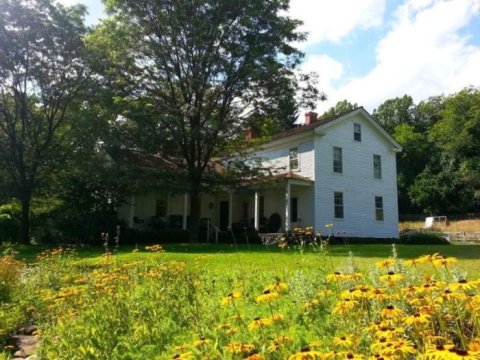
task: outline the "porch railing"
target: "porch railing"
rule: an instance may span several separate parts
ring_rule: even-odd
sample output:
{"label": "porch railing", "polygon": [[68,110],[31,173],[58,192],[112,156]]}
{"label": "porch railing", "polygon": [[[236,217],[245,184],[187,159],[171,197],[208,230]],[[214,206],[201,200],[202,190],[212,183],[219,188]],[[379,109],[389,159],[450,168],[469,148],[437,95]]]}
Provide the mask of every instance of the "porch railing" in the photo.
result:
{"label": "porch railing", "polygon": [[209,220],[211,219],[207,219],[207,243],[210,243],[210,237],[211,233],[214,233],[215,237],[215,243],[218,244],[218,235],[220,231],[219,227],[214,224]]}

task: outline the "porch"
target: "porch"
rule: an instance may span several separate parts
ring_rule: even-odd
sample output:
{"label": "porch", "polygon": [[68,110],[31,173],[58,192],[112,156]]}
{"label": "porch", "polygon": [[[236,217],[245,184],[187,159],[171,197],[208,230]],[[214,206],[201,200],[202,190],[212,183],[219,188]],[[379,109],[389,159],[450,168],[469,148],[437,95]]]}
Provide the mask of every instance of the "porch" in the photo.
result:
{"label": "porch", "polygon": [[[290,173],[275,176],[241,191],[232,191],[216,195],[203,194],[201,198],[201,225],[216,228],[222,231],[242,232],[248,229],[254,229],[260,232],[287,232],[297,227],[314,226],[314,202],[313,181]],[[153,230],[167,228],[175,228],[188,230],[190,221],[190,200],[188,194],[174,196],[164,193],[147,192],[130,196],[120,208],[118,212],[119,218],[126,222],[130,228],[141,230]]]}

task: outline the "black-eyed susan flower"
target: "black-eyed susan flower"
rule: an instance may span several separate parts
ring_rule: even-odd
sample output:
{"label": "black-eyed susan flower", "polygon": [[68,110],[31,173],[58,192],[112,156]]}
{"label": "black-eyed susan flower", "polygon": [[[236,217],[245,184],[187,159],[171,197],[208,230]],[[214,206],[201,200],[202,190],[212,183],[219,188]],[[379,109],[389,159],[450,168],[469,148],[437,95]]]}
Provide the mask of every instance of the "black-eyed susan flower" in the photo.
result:
{"label": "black-eyed susan flower", "polygon": [[350,313],[357,307],[358,303],[358,301],[349,299],[345,299],[340,301],[334,306],[334,307],[332,311],[334,314],[341,314]]}
{"label": "black-eyed susan flower", "polygon": [[195,358],[192,352],[186,352],[188,353],[176,354],[172,357],[172,359],[177,360],[191,360]]}
{"label": "black-eyed susan flower", "polygon": [[315,299],[314,299],[310,301],[309,301],[303,305],[303,309],[310,309],[314,308],[320,303],[319,300]]}
{"label": "black-eyed susan flower", "polygon": [[391,319],[398,319],[405,315],[404,314],[403,310],[396,308],[392,305],[390,305],[380,311],[380,315],[382,318]]}
{"label": "black-eyed susan flower", "polygon": [[334,345],[347,349],[351,349],[352,348],[354,344],[354,340],[353,336],[349,335],[342,335],[344,336],[340,336],[334,337],[332,341]]}
{"label": "black-eyed susan flower", "polygon": [[276,300],[280,297],[280,294],[277,292],[269,290],[265,290],[263,293],[256,298],[256,302],[259,303],[268,303],[272,302]]}
{"label": "black-eyed susan flower", "polygon": [[302,348],[300,352],[294,354],[289,357],[289,360],[312,360],[321,359],[323,358],[323,354],[321,352],[313,350],[307,347],[303,348]]}
{"label": "black-eyed susan flower", "polygon": [[478,287],[478,282],[474,281],[470,282],[468,280],[464,279],[461,279],[456,282],[451,284],[450,283],[450,288],[455,291],[459,291],[459,290],[463,291],[467,291],[474,290]]}
{"label": "black-eyed susan flower", "polygon": [[193,344],[194,347],[202,347],[207,345],[213,342],[211,341],[213,340],[208,339],[204,337],[202,337],[197,340],[194,341]]}
{"label": "black-eyed susan flower", "polygon": [[380,276],[379,279],[382,282],[387,286],[390,287],[394,287],[399,283],[405,279],[405,276],[402,274],[397,274],[393,272],[389,272],[388,274]]}
{"label": "black-eyed susan flower", "polygon": [[225,306],[225,305],[229,305],[235,301],[241,298],[241,293],[239,292],[231,292],[233,293],[229,293],[226,297],[225,296],[222,300],[221,304]]}
{"label": "black-eyed susan flower", "polygon": [[327,275],[326,277],[326,281],[329,282],[340,282],[349,280],[347,276],[344,275],[339,272],[335,272],[335,273]]}
{"label": "black-eyed susan flower", "polygon": [[392,258],[388,258],[388,259],[383,260],[376,263],[377,268],[388,269],[395,265],[396,261],[396,260]]}
{"label": "black-eyed susan flower", "polygon": [[278,281],[275,282],[275,283],[267,285],[264,289],[264,293],[267,292],[273,292],[282,293],[288,289],[288,284],[284,282]]}
{"label": "black-eyed susan flower", "polygon": [[270,321],[274,323],[282,321],[285,319],[285,315],[281,314],[273,314],[267,319],[272,320]]}
{"label": "black-eyed susan flower", "polygon": [[252,322],[250,322],[247,326],[248,330],[252,331],[256,329],[262,328],[272,324],[272,320],[269,318],[265,318],[255,317]]}
{"label": "black-eyed susan flower", "polygon": [[257,353],[253,353],[255,354],[252,354],[245,358],[245,360],[265,360],[265,358],[261,355]]}
{"label": "black-eyed susan flower", "polygon": [[432,260],[433,265],[436,266],[443,266],[447,267],[449,265],[455,264],[457,263],[457,259],[453,257],[449,257],[443,256],[442,257],[436,258]]}
{"label": "black-eyed susan flower", "polygon": [[230,342],[225,346],[225,350],[234,354],[245,354],[250,353],[255,349],[255,345],[253,344],[244,343],[238,342]]}
{"label": "black-eyed susan flower", "polygon": [[415,313],[415,314],[405,317],[404,322],[406,325],[418,327],[425,325],[430,323],[431,317],[430,315],[425,314]]}

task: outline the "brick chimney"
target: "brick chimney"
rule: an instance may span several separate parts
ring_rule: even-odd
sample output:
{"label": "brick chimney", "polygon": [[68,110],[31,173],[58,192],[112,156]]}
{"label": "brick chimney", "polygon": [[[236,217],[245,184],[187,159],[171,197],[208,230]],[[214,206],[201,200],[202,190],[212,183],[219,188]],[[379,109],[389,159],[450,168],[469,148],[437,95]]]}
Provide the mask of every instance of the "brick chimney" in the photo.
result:
{"label": "brick chimney", "polygon": [[312,111],[305,113],[305,125],[308,125],[313,123],[318,120],[317,119],[318,114],[315,112]]}
{"label": "brick chimney", "polygon": [[256,138],[256,133],[254,129],[253,130],[250,126],[246,128],[245,133],[245,138],[246,140],[250,140]]}

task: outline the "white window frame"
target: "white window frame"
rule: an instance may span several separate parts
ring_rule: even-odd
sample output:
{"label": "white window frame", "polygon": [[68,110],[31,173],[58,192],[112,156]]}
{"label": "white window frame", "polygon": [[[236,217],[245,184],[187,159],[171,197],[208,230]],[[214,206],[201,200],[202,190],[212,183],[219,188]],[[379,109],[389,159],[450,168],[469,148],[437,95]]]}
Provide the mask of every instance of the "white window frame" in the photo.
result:
{"label": "white window frame", "polygon": [[[337,219],[344,219],[345,214],[344,213],[344,199],[343,192],[334,192],[334,218]],[[336,213],[338,209],[339,213]],[[337,215],[341,215],[342,216],[337,216]]]}
{"label": "white window frame", "polygon": [[375,179],[382,179],[382,164],[381,155],[377,154],[373,154],[373,174]]}
{"label": "white window frame", "polygon": [[337,174],[342,174],[343,172],[343,152],[341,147],[338,147],[334,146],[333,149],[333,172]]}
{"label": "white window frame", "polygon": [[[292,171],[297,171],[300,169],[299,158],[299,148],[300,147],[297,146],[289,148],[289,170]],[[295,157],[291,156],[295,153]],[[294,166],[291,165],[294,164]]]}
{"label": "white window frame", "polygon": [[361,128],[361,124],[357,123],[354,123],[354,141],[362,142]]}
{"label": "white window frame", "polygon": [[[155,207],[155,215],[156,217],[160,217],[162,218],[167,216],[168,214],[168,197],[166,196],[161,196],[163,197],[158,197],[156,198]],[[164,214],[159,214],[159,209],[160,209],[164,210]]]}
{"label": "white window frame", "polygon": [[384,221],[384,211],[383,196],[375,196],[375,217],[376,221]]}

